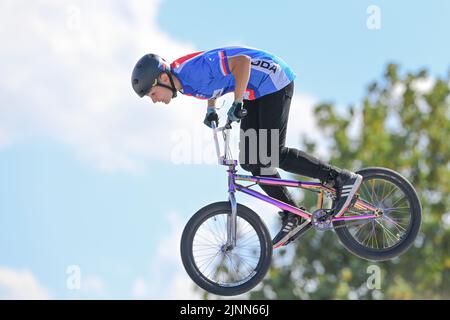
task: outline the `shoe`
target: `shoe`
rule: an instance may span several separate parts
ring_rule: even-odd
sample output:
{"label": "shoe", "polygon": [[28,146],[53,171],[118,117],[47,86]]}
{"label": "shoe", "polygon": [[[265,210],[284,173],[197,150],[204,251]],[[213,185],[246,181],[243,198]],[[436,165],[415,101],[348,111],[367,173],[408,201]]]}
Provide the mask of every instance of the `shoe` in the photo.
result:
{"label": "shoe", "polygon": [[[288,216],[289,215],[294,215],[291,212],[282,210],[284,211],[279,211],[278,214],[282,220],[286,219]],[[307,211],[307,208],[303,206],[298,206],[298,208],[304,211]],[[296,216],[301,220],[302,223],[305,219],[300,216]]]}
{"label": "shoe", "polygon": [[351,203],[353,197],[359,189],[360,186],[363,179],[361,175],[353,173],[347,170],[343,170],[337,177],[335,182],[336,196],[337,202],[336,206],[334,210],[334,216],[340,216],[347,210]]}
{"label": "shoe", "polygon": [[301,229],[301,217],[299,217],[294,214],[289,213],[284,215],[282,218],[282,225],[281,229],[272,241],[273,247],[277,248],[281,246],[287,242],[292,236],[296,234],[297,231]]}

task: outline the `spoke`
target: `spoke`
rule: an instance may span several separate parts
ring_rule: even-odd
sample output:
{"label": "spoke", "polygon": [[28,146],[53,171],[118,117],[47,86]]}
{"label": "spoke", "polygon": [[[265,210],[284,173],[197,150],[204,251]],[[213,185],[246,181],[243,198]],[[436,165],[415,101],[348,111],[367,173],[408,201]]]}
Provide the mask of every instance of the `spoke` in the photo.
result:
{"label": "spoke", "polygon": [[[370,197],[370,193],[367,188],[366,183],[363,182],[363,189],[362,187],[363,194],[364,192],[366,196],[365,195],[365,199],[367,197],[368,198]],[[371,200],[366,202],[370,203],[373,203],[373,199],[370,199]]]}
{"label": "spoke", "polygon": [[243,257],[247,257],[251,259],[259,260],[259,257],[255,257],[254,255],[250,255],[239,253],[240,254],[234,253],[233,254],[240,257],[242,256]]}
{"label": "spoke", "polygon": [[193,253],[194,251],[196,252],[212,251],[217,252],[215,251],[220,251],[220,250],[222,246],[220,245],[212,245],[208,246],[207,244],[201,245],[196,244],[194,245],[193,246]]}
{"label": "spoke", "polygon": [[381,196],[383,199],[385,192],[384,194],[386,185],[387,184],[386,181],[384,181],[383,186],[382,194]]}
{"label": "spoke", "polygon": [[[365,201],[370,204],[375,205],[377,204],[378,198],[375,193],[375,189],[374,187],[375,183],[374,181],[376,180],[369,180],[365,182],[363,181],[362,187],[361,189],[363,193],[365,196],[360,198],[362,198]],[[365,200],[367,199],[371,199],[369,201]],[[369,189],[370,187],[370,191]]]}
{"label": "spoke", "polygon": [[[207,265],[202,273],[204,273],[205,270],[206,272],[206,270],[212,262],[217,256],[220,252],[219,250],[211,259],[211,260]],[[199,270],[202,269],[200,268],[204,266],[202,265],[203,266],[199,266]]]}
{"label": "spoke", "polygon": [[[195,238],[200,237],[198,238],[203,238],[206,243],[210,243],[211,241],[211,239],[207,238],[207,235],[204,235],[200,233],[197,233],[195,236]],[[194,241],[199,241],[198,239],[194,239]]]}
{"label": "spoke", "polygon": [[243,249],[259,248],[260,246],[259,238],[257,238],[253,241],[247,241],[252,238],[249,238],[245,239],[245,244],[241,239],[237,239],[236,248]]}
{"label": "spoke", "polygon": [[390,195],[392,192],[397,190],[396,186],[394,185],[393,189],[378,203],[381,204],[382,204],[387,197],[390,196]]}
{"label": "spoke", "polygon": [[210,254],[206,256],[205,255],[199,258],[198,257],[194,257],[196,264],[200,264],[203,263],[200,267],[204,265],[204,263],[205,263],[211,259],[212,259],[217,256],[220,252],[221,251],[218,251],[214,254]]}
{"label": "spoke", "polygon": [[[221,233],[218,229],[217,224],[211,221],[211,219],[209,219],[207,223],[208,228],[211,233],[215,239],[217,243],[223,243],[225,242],[224,239],[221,238]],[[211,226],[212,224],[212,228]],[[214,229],[216,230],[213,230]]]}
{"label": "spoke", "polygon": [[397,241],[394,241],[394,245],[399,240],[389,229],[383,226],[380,222],[376,221],[381,227],[385,232],[386,230],[386,234],[391,236],[392,240],[393,239]]}
{"label": "spoke", "polygon": [[375,227],[375,223],[373,229],[374,233],[375,247],[378,249],[379,248],[377,239],[377,235]]}
{"label": "spoke", "polygon": [[370,181],[372,182],[371,185],[372,185],[371,190],[371,198],[373,201],[374,197],[374,193],[375,195],[374,188],[374,183],[375,185],[374,180]]}
{"label": "spoke", "polygon": [[[244,227],[241,227],[240,233],[241,231],[244,235],[245,234],[249,232],[253,231],[253,230],[252,226],[248,223],[244,224]],[[241,225],[244,223],[239,224]],[[245,219],[244,222],[246,222]],[[245,230],[248,229],[248,231]],[[244,232],[245,231],[247,232]]]}
{"label": "spoke", "polygon": [[257,234],[253,232],[253,233],[250,234],[248,233],[242,236],[243,235],[237,235],[236,239],[238,244],[239,241],[239,245],[242,245],[244,243],[248,244],[247,243],[256,238],[257,239],[259,239]]}
{"label": "spoke", "polygon": [[354,235],[357,237],[358,233],[362,230],[363,230],[364,226],[368,225],[366,224],[362,224],[359,226],[355,228],[358,230],[356,230]]}
{"label": "spoke", "polygon": [[[211,271],[208,273],[207,278],[210,279],[211,279],[210,274],[214,272],[213,276],[212,277],[213,280],[215,275],[220,270],[220,266],[222,266],[224,261],[224,257],[222,255],[222,258],[220,262],[219,263],[218,267],[214,268],[211,268]],[[206,269],[205,270],[206,272]]]}
{"label": "spoke", "polygon": [[203,239],[203,241],[207,243],[214,244],[218,245],[220,242],[215,238],[214,233],[209,230],[209,227],[206,223],[205,225],[200,227],[199,230],[195,236],[197,238]]}
{"label": "spoke", "polygon": [[217,248],[218,247],[217,245],[207,244],[193,244],[193,247],[205,247],[201,249],[196,249],[199,250],[204,250],[213,248]]}
{"label": "spoke", "polygon": [[239,255],[235,255],[239,261],[241,261],[242,262],[244,267],[248,269],[246,270],[248,275],[254,270],[256,266],[254,266],[249,263],[245,260],[240,257]]}
{"label": "spoke", "polygon": [[391,219],[390,217],[384,216],[384,218],[394,225],[397,229],[397,230],[402,232],[406,232],[406,229],[400,224]]}
{"label": "spoke", "polygon": [[211,279],[214,280],[214,279],[218,280],[214,282],[218,283],[219,281],[220,280],[216,278],[217,276],[218,275],[219,275],[220,266],[223,265],[223,257],[222,260],[219,264],[219,267],[215,268],[215,271]]}
{"label": "spoke", "polygon": [[409,212],[410,207],[408,206],[404,207],[397,207],[383,208],[383,210],[396,211],[404,210],[408,210]]}
{"label": "spoke", "polygon": [[362,244],[365,245],[366,239],[367,241],[370,237],[370,232],[369,232],[365,239],[362,241]]}
{"label": "spoke", "polygon": [[403,194],[403,196],[396,200],[395,203],[392,204],[392,205],[394,208],[396,204],[401,200],[405,198],[405,194]]}
{"label": "spoke", "polygon": [[409,223],[409,221],[412,219],[409,217],[394,217],[390,216],[392,217],[387,217],[391,220],[396,222],[397,221],[407,220],[408,222],[408,223],[401,224],[404,225],[408,225]]}
{"label": "spoke", "polygon": [[230,262],[230,264],[232,268],[235,272],[236,277],[235,275],[234,280],[236,280],[239,273],[238,269],[237,271],[237,266],[233,266],[233,262],[230,256],[226,254],[226,256]]}
{"label": "spoke", "polygon": [[[254,243],[256,244],[254,245],[259,244],[259,239],[256,234],[253,236],[246,239],[242,240],[239,241],[239,247],[248,247],[250,244]],[[254,238],[256,239],[253,239]]]}
{"label": "spoke", "polygon": [[376,179],[377,183],[375,189],[376,193],[375,194],[376,200],[379,201],[380,197],[379,191],[381,187],[380,184],[382,182],[384,186],[386,185],[386,181],[381,180],[382,181],[380,182],[377,182],[380,181],[380,180]]}
{"label": "spoke", "polygon": [[205,257],[210,257],[215,254],[215,253],[219,251],[218,249],[217,251],[216,251],[212,253],[206,253],[200,254],[195,256],[196,260],[198,257],[198,260],[202,260],[204,256]]}

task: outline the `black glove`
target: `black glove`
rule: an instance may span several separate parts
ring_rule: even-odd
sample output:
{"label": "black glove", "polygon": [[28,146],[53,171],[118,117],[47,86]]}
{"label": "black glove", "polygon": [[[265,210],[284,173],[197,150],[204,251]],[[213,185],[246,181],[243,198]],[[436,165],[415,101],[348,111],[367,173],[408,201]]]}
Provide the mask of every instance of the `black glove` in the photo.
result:
{"label": "black glove", "polygon": [[204,124],[211,128],[212,128],[212,121],[215,121],[216,123],[216,127],[218,127],[219,122],[219,118],[217,113],[216,112],[215,108],[208,108],[207,111],[204,121]]}
{"label": "black glove", "polygon": [[243,103],[241,102],[234,102],[230,108],[227,114],[229,119],[232,121],[234,121],[238,122],[247,115],[247,110],[243,108]]}

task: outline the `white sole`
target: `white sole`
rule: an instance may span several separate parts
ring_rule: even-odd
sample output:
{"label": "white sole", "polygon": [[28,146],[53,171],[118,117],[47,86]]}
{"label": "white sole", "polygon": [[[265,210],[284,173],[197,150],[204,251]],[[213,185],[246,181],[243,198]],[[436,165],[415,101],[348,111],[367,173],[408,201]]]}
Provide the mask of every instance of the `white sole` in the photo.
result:
{"label": "white sole", "polygon": [[347,199],[339,213],[336,214],[335,217],[340,217],[346,211],[352,200],[354,195],[359,188],[362,182],[363,177],[361,175],[357,175],[357,179],[350,191],[348,193]]}
{"label": "white sole", "polygon": [[283,245],[293,236],[299,231],[305,227],[305,226],[311,222],[311,220],[309,219],[307,220],[298,226],[290,232],[284,237],[279,241],[277,243],[273,244],[273,248],[277,248],[282,246]]}

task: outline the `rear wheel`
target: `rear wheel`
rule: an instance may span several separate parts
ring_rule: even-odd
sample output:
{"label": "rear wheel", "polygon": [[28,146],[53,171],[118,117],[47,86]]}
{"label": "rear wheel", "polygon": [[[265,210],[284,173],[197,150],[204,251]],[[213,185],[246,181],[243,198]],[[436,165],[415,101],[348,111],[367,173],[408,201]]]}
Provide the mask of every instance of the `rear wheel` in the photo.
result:
{"label": "rear wheel", "polygon": [[[349,221],[337,221],[333,223],[337,235],[344,247],[357,256],[370,260],[379,261],[391,259],[403,253],[411,246],[419,231],[421,223],[421,204],[416,192],[411,184],[402,176],[396,172],[389,169],[375,167],[362,170],[356,173],[363,175],[363,181],[359,190],[359,197],[382,211],[379,218],[359,222]],[[352,216],[370,213],[359,211],[351,207],[343,216]]]}

